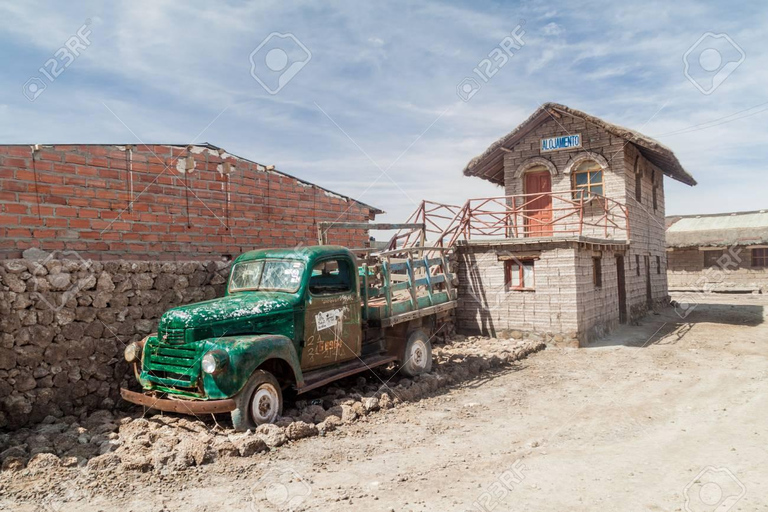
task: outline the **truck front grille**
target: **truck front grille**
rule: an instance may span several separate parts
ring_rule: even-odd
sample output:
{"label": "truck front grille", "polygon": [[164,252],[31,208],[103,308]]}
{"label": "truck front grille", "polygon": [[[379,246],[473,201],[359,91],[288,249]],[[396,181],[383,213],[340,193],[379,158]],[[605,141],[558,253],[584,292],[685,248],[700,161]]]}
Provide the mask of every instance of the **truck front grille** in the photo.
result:
{"label": "truck front grille", "polygon": [[184,393],[192,393],[196,394],[199,392],[198,379],[200,372],[200,361],[202,354],[198,353],[198,344],[194,343],[190,344],[176,343],[172,344],[165,341],[151,338],[146,342],[142,371],[144,377],[154,383],[171,390],[177,390]]}
{"label": "truck front grille", "polygon": [[185,342],[185,332],[184,328],[180,329],[169,328],[158,332],[158,336],[160,341],[171,344],[177,344]]}

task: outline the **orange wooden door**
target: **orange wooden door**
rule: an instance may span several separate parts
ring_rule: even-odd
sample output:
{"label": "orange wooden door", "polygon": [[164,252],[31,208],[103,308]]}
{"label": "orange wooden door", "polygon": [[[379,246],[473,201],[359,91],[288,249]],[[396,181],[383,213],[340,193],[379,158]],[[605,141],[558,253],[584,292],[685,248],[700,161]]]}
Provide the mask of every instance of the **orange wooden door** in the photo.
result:
{"label": "orange wooden door", "polygon": [[533,237],[539,237],[552,236],[552,211],[551,184],[551,174],[547,171],[541,172],[533,172],[525,175],[525,190],[526,194],[543,194],[539,196],[527,196],[526,199],[527,206],[526,211],[527,220],[526,225],[526,236]]}

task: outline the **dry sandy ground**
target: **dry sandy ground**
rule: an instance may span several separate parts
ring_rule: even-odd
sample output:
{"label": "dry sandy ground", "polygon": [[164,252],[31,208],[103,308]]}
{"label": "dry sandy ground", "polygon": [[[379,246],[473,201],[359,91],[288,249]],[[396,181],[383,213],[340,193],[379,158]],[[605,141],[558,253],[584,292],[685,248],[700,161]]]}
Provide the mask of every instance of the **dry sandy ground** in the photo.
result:
{"label": "dry sandy ground", "polygon": [[[449,389],[427,399],[375,413],[328,436],[306,439],[281,447],[260,460],[236,459],[211,464],[160,480],[122,498],[114,492],[125,484],[118,479],[109,493],[88,501],[78,500],[76,488],[70,503],[24,504],[0,500],[6,510],[148,511],[297,510],[433,511],[474,510],[586,511],[603,510],[632,511],[768,511],[768,361],[768,301],[761,296],[709,297],[682,321],[672,307],[644,319],[640,326],[624,327],[596,346],[584,349],[548,348],[511,368],[486,374],[483,379]],[[127,471],[121,475],[127,482],[133,475]]]}

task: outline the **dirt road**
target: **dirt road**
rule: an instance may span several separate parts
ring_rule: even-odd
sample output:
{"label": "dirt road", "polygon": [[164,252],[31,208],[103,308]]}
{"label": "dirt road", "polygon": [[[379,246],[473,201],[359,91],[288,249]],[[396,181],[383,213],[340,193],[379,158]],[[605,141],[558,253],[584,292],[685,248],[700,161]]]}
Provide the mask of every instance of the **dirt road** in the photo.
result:
{"label": "dirt road", "polygon": [[[768,345],[767,300],[758,296],[718,296],[698,305],[683,321],[671,307],[647,318],[640,325],[622,328],[594,347],[583,349],[548,348],[508,369],[483,374],[483,379],[443,390],[433,397],[375,413],[323,437],[314,437],[285,445],[258,459],[236,458],[157,478],[139,491],[120,496],[114,492],[135,474],[124,471],[109,493],[80,501],[74,488],[69,501],[48,503],[57,510],[190,511],[251,510],[320,510],[413,511],[492,510],[571,511],[768,510],[768,393]],[[0,497],[5,510],[35,511],[40,504],[11,502]]]}

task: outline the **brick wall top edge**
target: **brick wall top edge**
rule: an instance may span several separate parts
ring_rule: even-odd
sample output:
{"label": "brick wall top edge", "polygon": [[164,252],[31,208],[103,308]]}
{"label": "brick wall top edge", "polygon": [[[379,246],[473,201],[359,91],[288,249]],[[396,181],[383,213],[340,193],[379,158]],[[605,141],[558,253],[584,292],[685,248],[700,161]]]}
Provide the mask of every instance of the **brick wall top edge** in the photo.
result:
{"label": "brick wall top edge", "polygon": [[[277,169],[275,165],[265,165],[240,156],[229,153],[224,149],[211,144],[95,144],[0,144],[0,156],[8,155],[20,157],[31,155],[33,147],[37,146],[41,154],[45,153],[49,160],[65,160],[57,158],[56,152],[60,151],[64,153],[85,153],[106,156],[109,150],[124,152],[129,145],[134,149],[134,155],[139,156],[141,162],[147,162],[153,160],[160,165],[158,158],[166,164],[187,153],[187,148],[191,148],[191,153],[196,157],[206,155],[213,158],[216,164],[226,161],[234,163],[236,169],[238,164],[242,167],[259,172],[268,172],[297,182],[303,185],[323,191],[331,197],[353,202],[364,208],[370,209],[371,214],[383,213],[383,210],[318,185]],[[155,154],[142,160],[143,153]]]}

